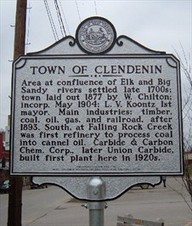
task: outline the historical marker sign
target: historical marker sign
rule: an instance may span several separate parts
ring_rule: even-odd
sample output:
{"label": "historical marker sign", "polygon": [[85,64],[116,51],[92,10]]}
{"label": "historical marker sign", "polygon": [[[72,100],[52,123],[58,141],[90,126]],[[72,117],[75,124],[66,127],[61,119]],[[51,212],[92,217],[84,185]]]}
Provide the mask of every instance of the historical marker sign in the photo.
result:
{"label": "historical marker sign", "polygon": [[[101,55],[96,52],[105,52],[114,46],[114,42],[112,32],[114,28],[109,28],[104,21],[100,30],[101,21],[83,24],[83,29],[77,28],[81,32],[79,45],[81,49],[85,48],[85,52],[93,53],[94,55],[81,54],[75,55],[40,55],[22,56],[14,62],[13,71],[12,136],[12,161],[11,174],[16,175],[121,175],[160,175],[164,174],[175,175],[182,174],[182,141],[180,79],[179,70],[179,62],[173,55],[165,54],[124,54],[120,55],[110,54]],[[86,29],[89,35],[85,35]]]}

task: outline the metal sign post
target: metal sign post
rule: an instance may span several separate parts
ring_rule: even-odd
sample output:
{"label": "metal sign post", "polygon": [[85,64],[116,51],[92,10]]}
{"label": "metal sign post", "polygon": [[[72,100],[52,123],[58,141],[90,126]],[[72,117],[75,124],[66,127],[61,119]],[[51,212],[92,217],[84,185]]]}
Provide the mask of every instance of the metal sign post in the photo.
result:
{"label": "metal sign post", "polygon": [[106,206],[105,202],[99,200],[104,200],[105,198],[105,189],[106,191],[105,182],[99,177],[95,177],[91,178],[87,186],[87,188],[88,196],[87,194],[88,199],[92,200],[96,200],[88,202],[89,216],[89,226],[104,226],[104,210]]}

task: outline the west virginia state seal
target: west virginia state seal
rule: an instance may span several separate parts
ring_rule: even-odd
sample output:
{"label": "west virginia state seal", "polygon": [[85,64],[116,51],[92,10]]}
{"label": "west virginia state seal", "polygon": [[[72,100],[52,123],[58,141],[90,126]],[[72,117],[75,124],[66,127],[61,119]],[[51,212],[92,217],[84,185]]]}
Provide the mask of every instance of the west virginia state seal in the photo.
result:
{"label": "west virginia state seal", "polygon": [[116,38],[116,31],[113,25],[107,19],[100,17],[92,17],[83,21],[78,27],[76,31],[76,39],[78,44],[81,49],[82,50],[87,53],[98,54],[108,52],[113,46],[115,42]]}

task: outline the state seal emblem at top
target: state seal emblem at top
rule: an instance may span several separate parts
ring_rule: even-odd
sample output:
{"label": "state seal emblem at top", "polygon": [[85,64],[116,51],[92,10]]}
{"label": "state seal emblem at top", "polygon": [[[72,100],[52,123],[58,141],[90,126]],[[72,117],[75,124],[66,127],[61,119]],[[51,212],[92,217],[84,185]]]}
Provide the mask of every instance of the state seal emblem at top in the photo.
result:
{"label": "state seal emblem at top", "polygon": [[98,54],[108,52],[113,46],[115,42],[116,38],[116,32],[114,27],[109,21],[104,18],[100,17],[92,17],[83,21],[78,27],[76,33],[76,39],[79,46],[84,52],[94,54]]}

